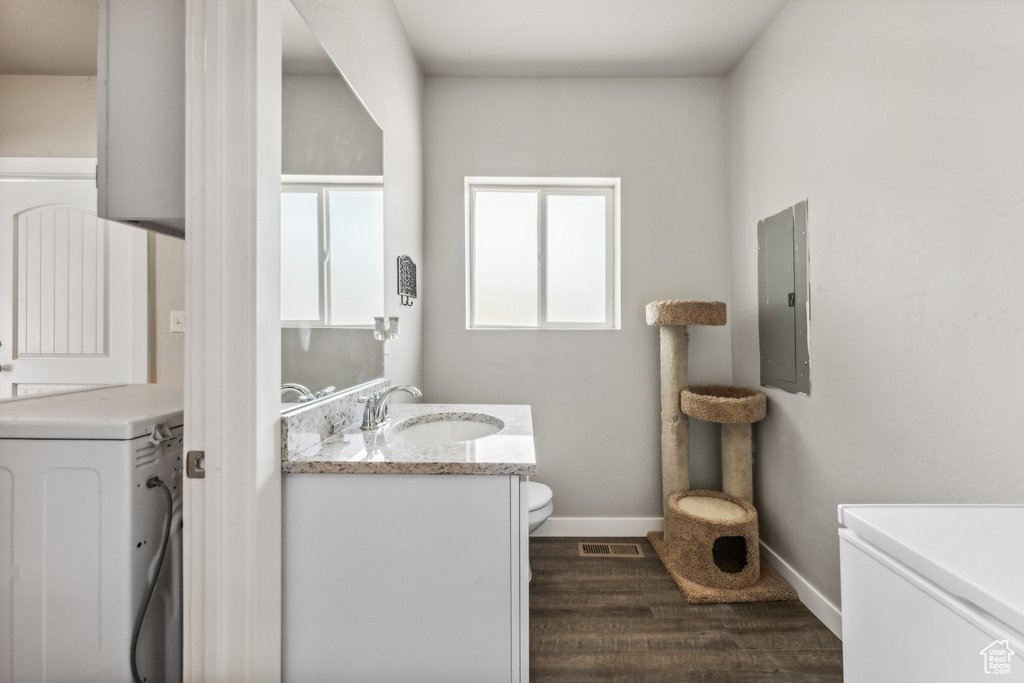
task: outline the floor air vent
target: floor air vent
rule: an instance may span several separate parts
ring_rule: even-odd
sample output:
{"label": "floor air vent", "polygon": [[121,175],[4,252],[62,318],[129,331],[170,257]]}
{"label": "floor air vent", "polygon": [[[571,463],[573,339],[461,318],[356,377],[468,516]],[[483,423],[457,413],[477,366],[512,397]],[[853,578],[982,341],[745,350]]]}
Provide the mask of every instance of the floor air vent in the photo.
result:
{"label": "floor air vent", "polygon": [[639,544],[633,543],[606,543],[578,542],[579,554],[582,557],[606,557],[629,558],[643,558],[644,554]]}

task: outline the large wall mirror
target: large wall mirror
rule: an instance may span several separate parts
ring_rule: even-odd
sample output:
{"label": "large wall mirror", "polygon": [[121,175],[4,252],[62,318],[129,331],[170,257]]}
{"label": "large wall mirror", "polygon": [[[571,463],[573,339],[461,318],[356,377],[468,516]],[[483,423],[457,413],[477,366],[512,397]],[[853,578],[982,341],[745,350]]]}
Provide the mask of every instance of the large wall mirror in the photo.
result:
{"label": "large wall mirror", "polygon": [[[282,383],[302,386],[319,398],[384,376],[383,344],[373,337],[374,316],[384,315],[383,132],[294,6],[285,0],[282,9],[282,206],[281,227]],[[282,389],[282,411],[309,404],[309,399],[299,388]]]}

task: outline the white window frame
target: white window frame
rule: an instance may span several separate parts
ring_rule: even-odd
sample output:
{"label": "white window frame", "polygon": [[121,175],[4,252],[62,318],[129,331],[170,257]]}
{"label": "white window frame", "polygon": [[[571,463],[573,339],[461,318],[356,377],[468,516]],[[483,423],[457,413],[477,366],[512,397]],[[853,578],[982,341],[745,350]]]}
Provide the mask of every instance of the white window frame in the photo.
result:
{"label": "white window frame", "polygon": [[[465,199],[466,329],[472,330],[620,330],[620,198],[621,182],[619,178],[555,178],[533,177],[474,177],[465,177]],[[538,193],[538,265],[537,302],[538,322],[536,326],[503,326],[474,324],[473,317],[475,288],[474,237],[475,213],[475,196],[477,191],[526,191]],[[602,323],[581,323],[547,322],[546,317],[546,196],[551,195],[589,195],[606,197],[606,321]]]}
{"label": "white window frame", "polygon": [[328,176],[306,175],[284,175],[282,179],[281,192],[318,194],[318,241],[320,253],[318,279],[320,295],[320,309],[319,320],[305,320],[281,319],[281,325],[288,327],[322,327],[354,329],[374,329],[374,324],[371,320],[364,324],[333,324],[328,320],[331,288],[331,277],[329,265],[331,251],[330,236],[327,219],[329,209],[327,196],[330,191],[335,191],[377,189],[383,191],[383,176]]}

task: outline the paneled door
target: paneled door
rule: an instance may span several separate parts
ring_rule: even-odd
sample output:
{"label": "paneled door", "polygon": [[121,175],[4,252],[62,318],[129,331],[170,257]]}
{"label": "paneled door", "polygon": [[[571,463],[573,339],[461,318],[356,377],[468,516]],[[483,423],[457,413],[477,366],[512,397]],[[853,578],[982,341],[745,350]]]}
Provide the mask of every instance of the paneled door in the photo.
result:
{"label": "paneled door", "polygon": [[95,160],[85,159],[6,159],[0,159],[0,398],[76,388],[93,385],[147,381],[147,239],[144,230],[96,218]]}

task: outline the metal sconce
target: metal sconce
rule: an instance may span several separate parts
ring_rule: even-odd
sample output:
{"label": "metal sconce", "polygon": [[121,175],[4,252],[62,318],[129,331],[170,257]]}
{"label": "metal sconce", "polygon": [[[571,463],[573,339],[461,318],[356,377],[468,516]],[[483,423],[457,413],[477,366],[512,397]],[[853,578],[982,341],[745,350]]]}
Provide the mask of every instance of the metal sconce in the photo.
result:
{"label": "metal sconce", "polygon": [[417,296],[417,267],[410,257],[406,255],[398,256],[398,292],[402,306],[413,306],[413,301]]}

